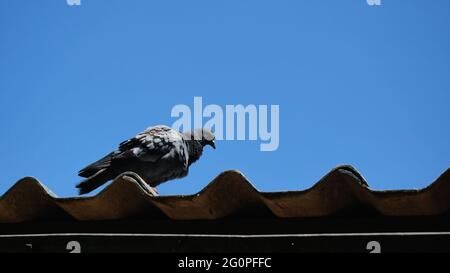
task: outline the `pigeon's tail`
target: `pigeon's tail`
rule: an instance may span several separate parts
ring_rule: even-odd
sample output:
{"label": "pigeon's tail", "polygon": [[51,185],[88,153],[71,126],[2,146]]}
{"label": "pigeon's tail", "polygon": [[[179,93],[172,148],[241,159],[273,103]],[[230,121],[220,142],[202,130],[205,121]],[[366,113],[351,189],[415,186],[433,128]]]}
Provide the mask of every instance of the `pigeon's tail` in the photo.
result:
{"label": "pigeon's tail", "polygon": [[113,178],[111,173],[106,169],[102,169],[93,175],[84,180],[75,186],[79,189],[79,192],[80,195],[88,193],[96,189],[104,184]]}
{"label": "pigeon's tail", "polygon": [[87,166],[86,167],[79,171],[78,175],[85,178],[88,178],[95,175],[96,174],[100,171],[109,167],[110,167],[112,159],[114,152],[111,152],[111,153],[107,155],[99,160]]}

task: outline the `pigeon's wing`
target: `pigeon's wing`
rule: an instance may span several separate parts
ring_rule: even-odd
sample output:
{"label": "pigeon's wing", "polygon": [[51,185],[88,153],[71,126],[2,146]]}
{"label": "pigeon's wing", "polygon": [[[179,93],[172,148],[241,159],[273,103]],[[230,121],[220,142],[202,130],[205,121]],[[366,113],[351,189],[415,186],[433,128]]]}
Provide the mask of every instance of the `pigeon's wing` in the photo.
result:
{"label": "pigeon's wing", "polygon": [[172,154],[177,147],[183,142],[182,135],[169,127],[165,126],[156,126],[147,129],[143,132],[130,139],[123,142],[119,145],[119,153],[113,155],[113,159],[121,159],[134,158],[142,161],[155,162],[166,155]]}
{"label": "pigeon's wing", "polygon": [[[147,129],[143,132],[138,134],[134,137],[119,144],[118,150],[112,152],[101,159],[91,164],[79,171],[79,175],[86,178],[91,176],[102,170],[110,167],[112,162],[118,162],[133,159],[150,162],[155,162],[164,157],[171,157],[180,152],[179,147],[183,146],[182,135],[169,127],[165,126],[155,126]],[[182,160],[187,160],[185,157],[187,153],[181,153],[183,157]]]}

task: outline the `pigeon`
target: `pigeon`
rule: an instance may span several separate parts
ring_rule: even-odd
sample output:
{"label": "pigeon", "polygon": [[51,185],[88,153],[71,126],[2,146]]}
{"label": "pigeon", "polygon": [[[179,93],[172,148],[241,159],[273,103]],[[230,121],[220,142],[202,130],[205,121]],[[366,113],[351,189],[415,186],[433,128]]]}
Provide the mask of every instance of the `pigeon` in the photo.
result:
{"label": "pigeon", "polygon": [[213,134],[210,130],[202,128],[183,133],[181,133],[167,126],[161,125],[148,128],[134,137],[120,143],[118,149],[108,154],[104,157],[80,170],[78,175],[87,178],[75,186],[79,189],[79,194],[85,194],[92,191],[121,174],[127,172],[133,172],[140,176],[146,184],[153,188],[166,181],[187,176],[190,165],[197,161],[202,155],[204,146],[208,145],[215,149],[215,138]]}

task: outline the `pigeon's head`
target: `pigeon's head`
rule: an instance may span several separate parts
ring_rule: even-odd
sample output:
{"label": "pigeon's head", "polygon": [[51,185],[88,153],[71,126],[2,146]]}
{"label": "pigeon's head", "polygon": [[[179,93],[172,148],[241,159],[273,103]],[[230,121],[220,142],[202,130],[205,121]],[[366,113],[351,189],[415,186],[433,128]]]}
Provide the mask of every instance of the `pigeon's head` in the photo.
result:
{"label": "pigeon's head", "polygon": [[189,165],[195,162],[201,157],[203,152],[203,148],[208,145],[215,149],[215,137],[213,133],[209,130],[204,128],[199,128],[189,132],[183,133],[183,137],[186,143],[188,149],[189,155]]}
{"label": "pigeon's head", "polygon": [[202,147],[209,145],[210,146],[214,149],[216,148],[215,143],[215,137],[213,133],[208,129],[204,128],[200,128],[193,130],[190,135],[190,136],[192,140],[196,140]]}

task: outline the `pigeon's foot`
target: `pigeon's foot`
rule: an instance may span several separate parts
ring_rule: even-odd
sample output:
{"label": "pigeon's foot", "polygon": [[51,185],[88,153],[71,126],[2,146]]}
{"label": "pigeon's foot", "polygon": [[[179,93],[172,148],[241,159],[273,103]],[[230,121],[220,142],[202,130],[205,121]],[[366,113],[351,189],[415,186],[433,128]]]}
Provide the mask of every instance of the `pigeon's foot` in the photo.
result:
{"label": "pigeon's foot", "polygon": [[130,178],[134,181],[140,186],[143,191],[152,196],[157,196],[159,195],[156,189],[157,188],[150,187],[140,176],[133,172],[126,172],[122,174],[125,177]]}

